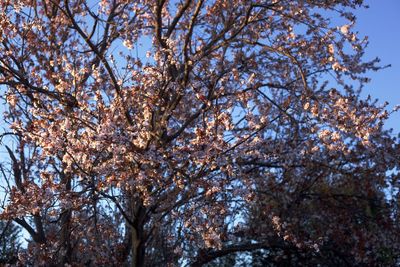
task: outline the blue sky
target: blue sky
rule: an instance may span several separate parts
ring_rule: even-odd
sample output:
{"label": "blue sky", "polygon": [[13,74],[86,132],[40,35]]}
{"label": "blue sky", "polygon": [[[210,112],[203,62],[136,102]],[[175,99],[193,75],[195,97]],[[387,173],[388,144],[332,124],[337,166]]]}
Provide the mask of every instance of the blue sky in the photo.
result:
{"label": "blue sky", "polygon": [[[400,14],[400,0],[367,0],[366,3],[371,7],[368,9],[360,9],[356,11],[358,20],[356,29],[363,35],[369,36],[369,47],[367,48],[366,59],[371,59],[377,56],[382,60],[380,64],[384,65],[391,64],[392,67],[376,72],[368,74],[372,78],[372,82],[365,88],[365,93],[379,99],[381,103],[388,100],[390,108],[400,103]],[[396,112],[387,122],[385,126],[388,128],[393,128],[396,132],[400,132],[400,112]]]}

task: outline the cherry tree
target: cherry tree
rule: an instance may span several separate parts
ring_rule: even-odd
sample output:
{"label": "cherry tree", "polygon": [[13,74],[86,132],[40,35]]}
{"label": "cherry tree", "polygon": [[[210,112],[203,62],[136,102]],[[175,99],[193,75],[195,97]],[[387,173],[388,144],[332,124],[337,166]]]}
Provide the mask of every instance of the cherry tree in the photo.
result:
{"label": "cherry tree", "polygon": [[13,220],[28,232],[30,240],[26,250],[19,255],[19,263],[29,265],[58,265],[119,266],[126,263],[135,266],[201,266],[240,253],[256,253],[270,264],[343,264],[354,265],[395,264],[399,262],[398,213],[398,140],[382,126],[391,112],[370,97],[362,99],[361,90],[369,80],[365,72],[380,70],[379,60],[363,61],[363,54],[368,41],[353,30],[357,19],[350,11],[363,5],[363,0],[290,1],[286,0],[183,0],[179,1],[153,0],[132,1],[124,0],[8,0],[0,2],[0,82],[7,104],[4,119],[8,126],[1,138],[10,160],[1,165],[3,195],[1,219]]}

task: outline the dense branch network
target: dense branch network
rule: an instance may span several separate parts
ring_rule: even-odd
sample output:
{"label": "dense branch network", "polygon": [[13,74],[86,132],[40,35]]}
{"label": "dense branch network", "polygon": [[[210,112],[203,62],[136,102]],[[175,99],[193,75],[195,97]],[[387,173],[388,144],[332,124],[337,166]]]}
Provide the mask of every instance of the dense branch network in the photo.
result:
{"label": "dense branch network", "polygon": [[[18,260],[29,265],[63,264],[97,266],[118,266],[129,263],[133,266],[202,266],[234,256],[251,255],[254,264],[286,265],[389,265],[399,263],[398,216],[398,140],[382,127],[390,113],[376,101],[360,97],[361,88],[369,81],[364,73],[379,70],[378,60],[364,62],[362,58],[367,42],[353,31],[356,19],[350,10],[363,6],[360,0],[295,1],[281,0],[185,0],[179,1],[157,0],[132,1],[124,0],[21,0],[0,2],[0,82],[7,105],[4,118],[9,130],[1,137],[10,160],[1,165],[3,199],[1,218],[14,221],[26,230],[32,239]],[[329,16],[340,18],[342,25],[333,25]]]}

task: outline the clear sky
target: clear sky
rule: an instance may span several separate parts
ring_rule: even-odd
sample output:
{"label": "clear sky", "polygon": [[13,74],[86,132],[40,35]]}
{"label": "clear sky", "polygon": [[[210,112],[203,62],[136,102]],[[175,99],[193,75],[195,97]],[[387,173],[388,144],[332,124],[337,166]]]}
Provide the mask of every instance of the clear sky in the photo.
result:
{"label": "clear sky", "polygon": [[[380,64],[384,65],[391,64],[391,67],[369,75],[373,80],[365,89],[365,93],[381,100],[380,102],[389,101],[389,109],[400,103],[400,0],[365,0],[370,7],[369,9],[362,9],[355,11],[358,18],[357,28],[361,35],[365,35],[369,37],[369,46],[366,55],[366,59],[371,59],[377,56],[382,60]],[[386,125],[387,128],[393,128],[396,132],[400,132],[400,110],[390,118]]]}

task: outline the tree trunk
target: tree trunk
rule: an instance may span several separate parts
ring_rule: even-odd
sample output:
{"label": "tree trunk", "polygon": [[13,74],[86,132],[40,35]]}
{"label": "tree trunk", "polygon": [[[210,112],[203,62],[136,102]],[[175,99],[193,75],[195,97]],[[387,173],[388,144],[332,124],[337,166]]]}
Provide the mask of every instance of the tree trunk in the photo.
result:
{"label": "tree trunk", "polygon": [[132,240],[131,247],[132,260],[131,267],[143,267],[145,263],[145,238],[144,229],[146,213],[146,209],[143,205],[141,200],[136,198],[132,197],[130,206],[132,210],[132,214],[134,219],[130,229],[131,229],[131,242]]}
{"label": "tree trunk", "polygon": [[70,239],[70,234],[71,228],[70,230],[71,211],[70,209],[66,209],[61,215],[61,245],[62,247],[61,262],[63,265],[71,262],[72,253],[72,249]]}
{"label": "tree trunk", "polygon": [[[72,212],[70,208],[63,208],[61,214],[61,241],[62,252],[61,255],[61,260],[60,262],[64,265],[71,262],[72,253],[71,238],[71,220]],[[71,177],[63,172],[60,173],[61,181],[64,185],[65,183],[65,188],[69,193],[71,190]]]}
{"label": "tree trunk", "polygon": [[142,227],[138,226],[139,229],[132,227],[132,263],[131,267],[142,267],[144,266],[145,246],[142,239],[143,235]]}

